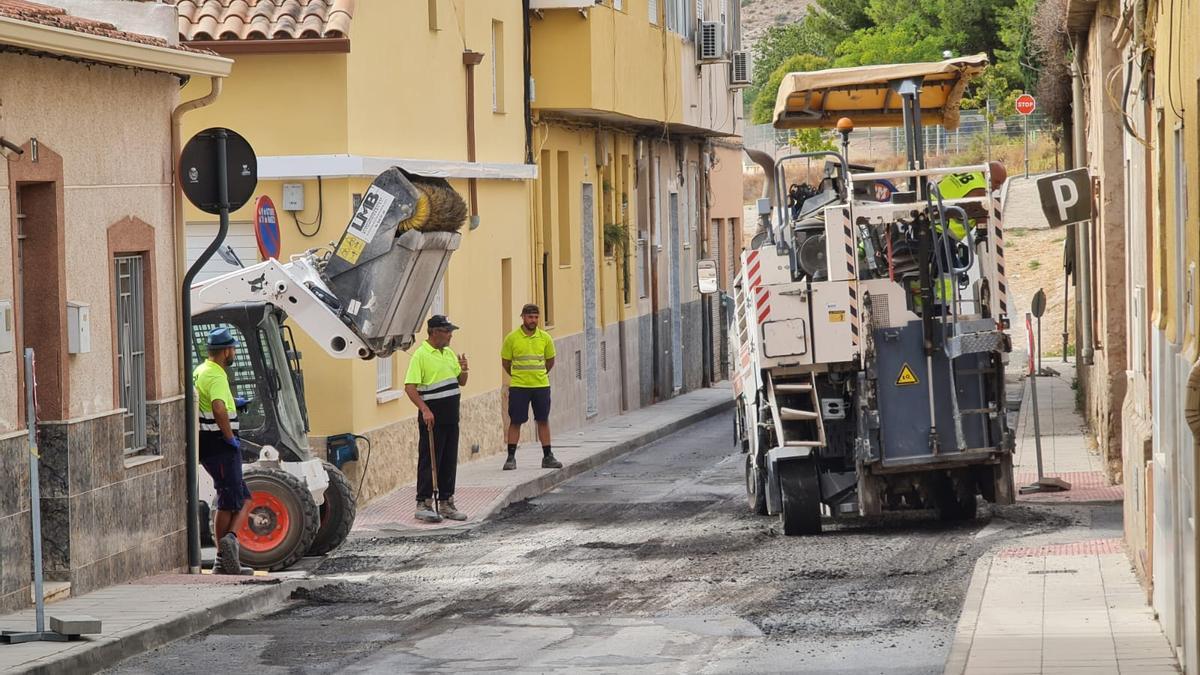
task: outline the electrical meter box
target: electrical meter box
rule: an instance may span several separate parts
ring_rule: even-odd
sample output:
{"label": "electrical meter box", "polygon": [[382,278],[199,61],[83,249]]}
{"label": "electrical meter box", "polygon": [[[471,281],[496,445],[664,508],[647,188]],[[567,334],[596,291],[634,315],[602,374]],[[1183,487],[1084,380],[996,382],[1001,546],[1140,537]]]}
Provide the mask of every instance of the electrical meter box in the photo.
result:
{"label": "electrical meter box", "polygon": [[5,353],[11,353],[14,349],[15,319],[11,300],[0,300],[0,354]]}
{"label": "electrical meter box", "polygon": [[87,304],[72,302],[67,302],[67,311],[68,354],[74,354],[87,353],[91,351],[90,338],[90,310]]}
{"label": "electrical meter box", "polygon": [[282,187],[282,209],[285,211],[304,211],[304,187],[302,183],[284,183]]}

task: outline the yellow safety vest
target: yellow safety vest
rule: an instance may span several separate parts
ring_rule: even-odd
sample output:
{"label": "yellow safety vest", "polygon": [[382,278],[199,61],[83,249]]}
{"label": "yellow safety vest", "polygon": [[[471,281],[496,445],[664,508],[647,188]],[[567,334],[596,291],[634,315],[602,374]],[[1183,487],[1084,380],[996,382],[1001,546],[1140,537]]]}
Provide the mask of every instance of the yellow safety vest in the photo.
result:
{"label": "yellow safety vest", "polygon": [[501,359],[511,362],[511,387],[520,388],[541,388],[550,386],[546,364],[546,360],[556,357],[556,351],[552,337],[544,330],[537,328],[532,335],[526,334],[521,326],[505,337],[501,351]]}

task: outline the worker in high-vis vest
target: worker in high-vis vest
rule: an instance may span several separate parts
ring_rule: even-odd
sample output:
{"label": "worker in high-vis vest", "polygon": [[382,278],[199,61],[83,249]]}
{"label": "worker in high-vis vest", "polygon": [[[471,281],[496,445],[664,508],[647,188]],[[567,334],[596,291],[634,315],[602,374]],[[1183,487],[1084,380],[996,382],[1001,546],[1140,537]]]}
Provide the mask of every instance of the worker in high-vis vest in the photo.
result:
{"label": "worker in high-vis vest", "polygon": [[193,370],[194,386],[197,393],[199,462],[211,477],[217,493],[215,506],[214,539],[217,546],[217,558],[212,571],[219,574],[251,574],[254,570],[240,565],[240,551],[237,534],[246,523],[251,506],[250,493],[243,477],[241,445],[238,433],[238,400],[233,394],[226,369],[233,363],[238,342],[228,327],[221,327],[210,331],[207,340],[208,358]]}
{"label": "worker in high-vis vest", "polygon": [[[943,201],[982,197],[989,195],[989,183],[983,172],[976,171],[952,174],[945,176],[938,182],[937,187]],[[935,283],[934,289],[935,301],[939,303],[949,303],[953,296],[953,285],[957,282],[953,275],[948,274],[942,278],[941,283]],[[966,241],[968,228],[975,229],[976,221],[970,218],[966,224],[951,216],[949,220],[949,231],[955,243]],[[999,161],[990,161],[988,165],[991,190],[999,190],[1007,179],[1007,171]],[[947,258],[944,250],[939,246],[935,252],[946,266],[951,263]],[[943,231],[941,222],[935,222],[934,227],[936,234]]]}
{"label": "worker in high-vis vest", "polygon": [[540,311],[536,304],[526,304],[521,312],[522,325],[506,336],[501,349],[501,365],[510,378],[508,408],[509,424],[507,434],[507,458],[503,466],[503,470],[514,470],[516,466],[515,456],[520,435],[520,428],[527,420],[532,406],[539,439],[543,450],[542,468],[559,469],[563,464],[553,456],[549,420],[551,397],[549,373],[554,367],[556,352],[552,337],[539,327]]}
{"label": "worker in high-vis vest", "polygon": [[[458,453],[461,388],[467,383],[469,366],[466,355],[458,355],[449,347],[454,331],[459,328],[442,315],[433,315],[427,322],[428,338],[411,356],[405,379],[405,393],[418,409],[418,469],[415,518],[427,522],[441,522],[443,518],[466,521],[467,515],[457,509],[454,500]],[[436,453],[437,505],[434,504],[433,459],[430,455]],[[433,444],[433,453],[429,450],[431,439]]]}

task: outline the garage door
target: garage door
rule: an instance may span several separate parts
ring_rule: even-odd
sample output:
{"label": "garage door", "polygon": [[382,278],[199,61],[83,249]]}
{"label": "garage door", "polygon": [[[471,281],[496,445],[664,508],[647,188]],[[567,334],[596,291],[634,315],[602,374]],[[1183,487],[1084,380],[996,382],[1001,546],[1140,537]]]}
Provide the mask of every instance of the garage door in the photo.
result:
{"label": "garage door", "polygon": [[[248,267],[260,261],[252,223],[248,221],[235,221],[231,223],[224,243],[231,246],[243,264]],[[191,222],[186,224],[187,238],[187,261],[188,269],[198,259],[205,249],[217,235],[219,225],[215,222]],[[195,278],[198,283],[237,269],[215,254]]]}

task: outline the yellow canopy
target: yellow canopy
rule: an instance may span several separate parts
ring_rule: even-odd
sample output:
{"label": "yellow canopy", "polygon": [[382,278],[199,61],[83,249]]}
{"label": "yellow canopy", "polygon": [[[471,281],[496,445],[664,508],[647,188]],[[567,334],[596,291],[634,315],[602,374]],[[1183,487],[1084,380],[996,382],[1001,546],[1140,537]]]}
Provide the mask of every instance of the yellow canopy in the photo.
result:
{"label": "yellow canopy", "polygon": [[889,85],[895,81],[920,77],[923,82],[920,93],[921,122],[926,125],[941,124],[950,130],[956,129],[959,122],[959,105],[967,84],[989,64],[985,53],[938,62],[868,66],[790,73],[785,76],[778,91],[774,114],[774,126],[781,129],[834,127],[838,118],[849,117],[857,127],[898,127],[903,125],[900,97]]}

